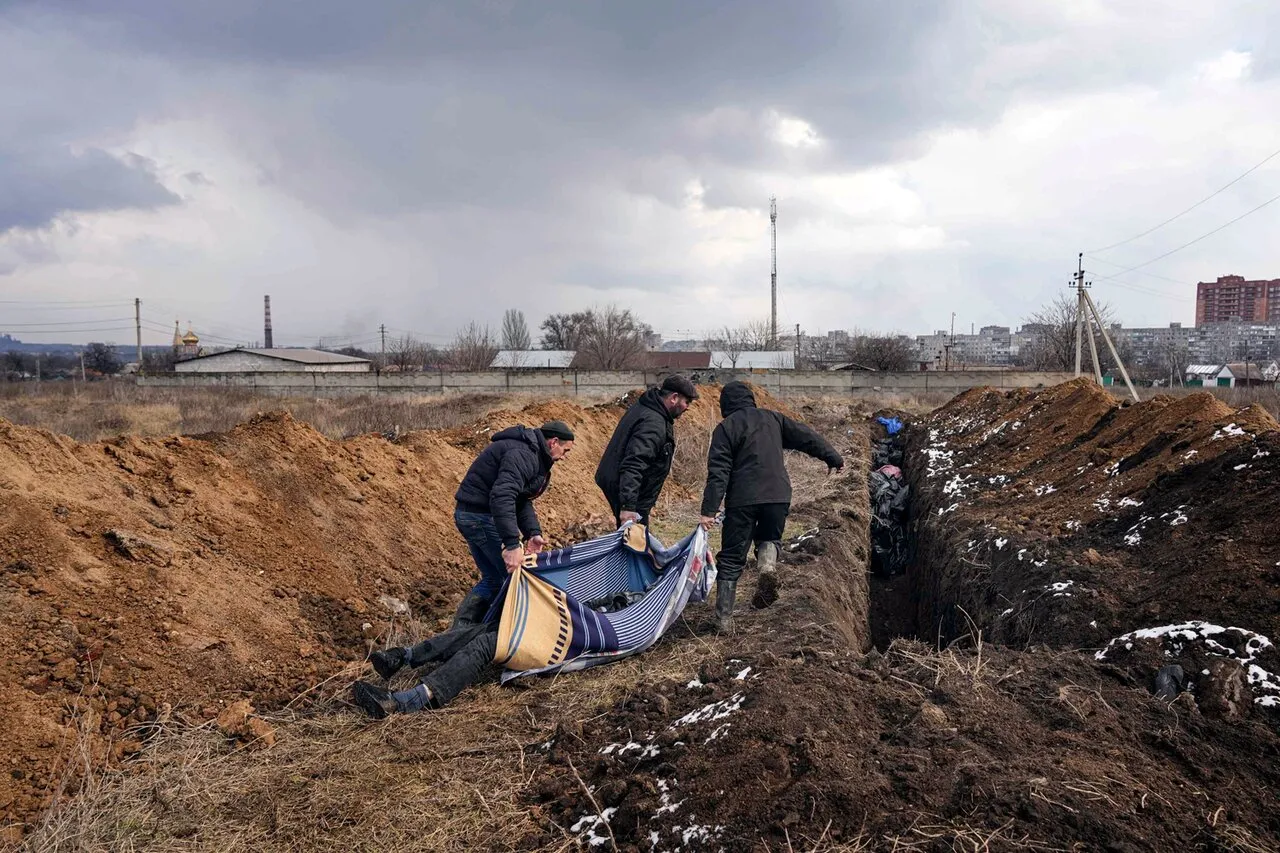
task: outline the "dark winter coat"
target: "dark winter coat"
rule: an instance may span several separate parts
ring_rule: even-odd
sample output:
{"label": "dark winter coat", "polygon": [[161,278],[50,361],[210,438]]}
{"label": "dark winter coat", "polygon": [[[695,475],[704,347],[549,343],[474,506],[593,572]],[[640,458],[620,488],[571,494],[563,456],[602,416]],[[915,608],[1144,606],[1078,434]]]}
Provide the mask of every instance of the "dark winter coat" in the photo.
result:
{"label": "dark winter coat", "polygon": [[552,462],[545,438],[539,430],[518,425],[493,434],[490,443],[473,462],[455,494],[458,508],[464,511],[492,514],[504,548],[510,549],[520,545],[522,533],[527,539],[542,532],[532,501],[549,487]]}
{"label": "dark winter coat", "polygon": [[789,503],[791,499],[791,484],[785,468],[783,450],[797,450],[824,461],[832,468],[843,467],[843,461],[838,452],[814,430],[777,412],[758,408],[750,388],[741,382],[730,382],[721,390],[720,405],[723,419],[713,433],[708,458],[708,475],[701,508],[702,516],[715,516],[723,499],[726,509],[768,503]]}
{"label": "dark winter coat", "polygon": [[674,420],[663,404],[659,388],[651,388],[624,414],[603,454],[595,476],[595,481],[611,504],[619,510],[630,510],[643,515],[653,508],[670,470],[675,448]]}

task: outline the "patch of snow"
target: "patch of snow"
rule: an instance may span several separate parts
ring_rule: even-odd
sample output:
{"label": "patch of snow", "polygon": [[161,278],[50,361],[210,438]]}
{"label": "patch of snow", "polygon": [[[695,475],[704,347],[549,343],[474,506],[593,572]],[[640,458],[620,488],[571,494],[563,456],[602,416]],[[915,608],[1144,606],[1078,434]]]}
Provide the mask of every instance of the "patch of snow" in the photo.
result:
{"label": "patch of snow", "polygon": [[1100,512],[1105,511],[1110,507],[1111,502],[1109,498],[1105,496],[1101,496],[1094,501],[1093,507]]}
{"label": "patch of snow", "polygon": [[943,494],[955,497],[960,497],[971,487],[973,482],[971,478],[967,478],[961,474],[956,474],[948,481],[943,486],[942,490]]}
{"label": "patch of snow", "polygon": [[693,711],[676,720],[671,727],[676,728],[705,721],[721,719],[741,709],[745,698],[745,694],[738,692],[728,699],[714,702]]}
{"label": "patch of snow", "polygon": [[704,741],[704,745],[726,734],[731,726],[731,723],[723,723],[714,730],[712,732]]}
{"label": "patch of snow", "polygon": [[997,435],[1002,432],[1009,422],[1003,420],[998,426],[991,429],[982,436],[982,440],[985,441],[995,435]]}
{"label": "patch of snow", "polygon": [[1211,438],[1211,440],[1220,440],[1228,436],[1233,437],[1245,436],[1247,433],[1243,429],[1233,422],[1224,427],[1217,430]]}
{"label": "patch of snow", "polygon": [[1257,450],[1252,458],[1256,459],[1269,456],[1270,452],[1269,451]]}
{"label": "patch of snow", "polygon": [[591,848],[603,845],[610,841],[610,835],[597,835],[595,830],[608,823],[617,810],[616,806],[604,809],[600,814],[591,814],[585,815],[570,827],[570,831],[576,834],[586,833],[586,841]]}
{"label": "patch of snow", "polygon": [[1243,463],[1233,467],[1233,470],[1238,471],[1242,470],[1249,467],[1248,463]]}
{"label": "patch of snow", "polygon": [[1142,506],[1143,502],[1135,500],[1127,496],[1122,498],[1121,498],[1117,505],[1121,507],[1128,507],[1130,506],[1135,507]]}
{"label": "patch of snow", "polygon": [[661,795],[661,801],[660,806],[656,812],[656,816],[666,813],[673,813],[680,808],[684,800],[673,802],[667,780],[661,778],[657,780],[657,786]]}
{"label": "patch of snow", "polygon": [[1194,449],[1190,449],[1182,457],[1184,461],[1191,460],[1194,456],[1198,455],[1198,451]]}
{"label": "patch of snow", "polygon": [[[1166,655],[1171,657],[1181,654],[1186,644],[1193,642],[1200,644],[1208,653],[1232,659],[1249,666],[1248,677],[1255,688],[1275,693],[1255,698],[1255,702],[1271,706],[1280,698],[1280,679],[1253,663],[1259,653],[1272,646],[1271,640],[1263,635],[1238,627],[1225,627],[1197,620],[1176,624],[1140,629],[1113,639],[1102,649],[1094,654],[1097,660],[1105,660],[1108,654],[1120,645],[1131,650],[1135,639],[1159,639],[1166,647]],[[1229,645],[1224,640],[1234,643]]]}
{"label": "patch of snow", "polygon": [[988,483],[997,486],[1002,487],[1007,483],[1008,479],[1004,474],[998,474],[1000,475],[995,475],[988,478]]}
{"label": "patch of snow", "polygon": [[1014,612],[1014,608],[1009,608],[1000,613],[1000,619]]}
{"label": "patch of snow", "polygon": [[1109,478],[1114,477],[1118,475],[1119,462],[1113,462],[1104,468],[1103,471],[1104,475]]}
{"label": "patch of snow", "polygon": [[1047,484],[1035,487],[1035,493],[1037,496],[1041,496],[1055,492],[1056,488],[1051,484]]}
{"label": "patch of snow", "polygon": [[1027,550],[1026,548],[1021,548],[1017,553],[1017,557],[1018,561],[1022,561]]}
{"label": "patch of snow", "polygon": [[1069,530],[1080,530],[1082,525],[1081,521],[1077,520],[1068,520],[1064,526]]}
{"label": "patch of snow", "polygon": [[1056,582],[1051,584],[1046,587],[1047,590],[1053,593],[1053,597],[1071,597],[1071,593],[1067,591],[1075,584],[1071,579],[1066,581]]}
{"label": "patch of snow", "polygon": [[1142,539],[1140,532],[1136,531],[1132,531],[1124,535],[1123,539],[1125,544],[1131,547],[1136,546],[1141,543]]}
{"label": "patch of snow", "polygon": [[959,503],[954,503],[947,507],[938,509],[938,515],[941,516],[955,511],[959,507]]}
{"label": "patch of snow", "polygon": [[1095,628],[1099,627],[1096,621],[1096,620],[1090,622],[1090,627]]}
{"label": "patch of snow", "polygon": [[686,686],[686,689],[694,689],[701,688],[705,686],[697,677],[689,681]]}
{"label": "patch of snow", "polygon": [[745,680],[752,670],[752,666],[747,666],[745,669],[741,670],[738,674],[734,676],[734,680],[738,680],[740,681]]}
{"label": "patch of snow", "polygon": [[1008,543],[1008,539],[1004,538],[997,538],[994,543],[997,549],[1000,550]]}

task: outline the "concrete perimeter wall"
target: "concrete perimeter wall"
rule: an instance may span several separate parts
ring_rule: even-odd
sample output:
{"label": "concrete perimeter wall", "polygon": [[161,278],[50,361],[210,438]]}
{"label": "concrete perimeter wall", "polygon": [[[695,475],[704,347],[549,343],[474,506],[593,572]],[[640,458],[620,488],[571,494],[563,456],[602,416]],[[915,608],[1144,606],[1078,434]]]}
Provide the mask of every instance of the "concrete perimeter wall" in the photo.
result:
{"label": "concrete perimeter wall", "polygon": [[[435,371],[414,374],[284,373],[163,374],[136,378],[138,386],[176,388],[241,388],[284,396],[328,396],[406,394],[500,394],[519,393],[553,397],[621,395],[630,390],[656,384],[669,372],[544,370],[466,372]],[[699,382],[723,384],[734,379],[749,381],[777,395],[809,396],[870,393],[955,393],[975,387],[988,386],[1005,389],[1046,387],[1071,379],[1071,372],[995,371],[883,372],[853,371],[737,371],[721,370],[697,371]]]}

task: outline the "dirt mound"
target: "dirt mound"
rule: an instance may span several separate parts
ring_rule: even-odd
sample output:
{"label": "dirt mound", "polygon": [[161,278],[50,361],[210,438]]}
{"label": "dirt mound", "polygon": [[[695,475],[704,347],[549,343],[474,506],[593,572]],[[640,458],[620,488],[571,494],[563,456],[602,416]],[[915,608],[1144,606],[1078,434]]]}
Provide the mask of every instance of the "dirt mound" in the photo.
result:
{"label": "dirt mound", "polygon": [[[589,408],[553,401],[488,414],[470,428],[411,433],[392,443],[376,433],[335,442],[285,413],[264,414],[225,433],[157,439],[129,437],[89,444],[0,420],[0,611],[0,642],[10,651],[0,659],[0,741],[6,744],[0,784],[0,824],[23,823],[48,805],[62,784],[72,785],[82,748],[93,763],[138,751],[137,725],[172,714],[210,721],[236,700],[248,698],[260,709],[275,709],[335,672],[410,615],[444,617],[474,578],[475,569],[452,524],[453,492],[470,462],[494,432],[512,424],[564,419],[579,437],[572,457],[558,467],[538,510],[553,544],[580,538],[586,527],[608,525],[608,507],[593,484],[594,468],[623,408],[615,405]],[[676,426],[692,487],[705,457],[705,437],[718,419],[716,389],[710,389]]]}
{"label": "dirt mound", "polygon": [[[1277,838],[1270,792],[1279,778],[1272,763],[1255,757],[1280,755],[1280,737],[1262,718],[1211,713],[1204,698],[1159,702],[1127,670],[1092,656],[1037,647],[1023,652],[970,642],[940,652],[918,641],[897,641],[884,653],[861,654],[867,625],[857,589],[866,590],[866,493],[845,489],[816,514],[817,530],[790,548],[782,569],[784,591],[776,606],[757,613],[749,631],[734,638],[731,654],[708,659],[691,681],[654,680],[582,729],[562,730],[550,745],[547,767],[527,798],[544,818],[544,831],[525,840],[529,849],[554,849],[569,834],[581,844],[628,850],[703,849],[1016,850],[1272,849]],[[865,476],[866,458],[854,465],[854,477]]]}
{"label": "dirt mound", "polygon": [[[1040,392],[1001,393],[984,388],[968,392],[914,427],[909,441],[917,467],[910,471],[918,500],[913,507],[919,553],[909,580],[918,593],[917,633],[951,638],[970,631],[970,620],[991,638],[1017,647],[1035,643],[1101,649],[1121,634],[1198,622],[1241,629],[1273,639],[1280,628],[1280,578],[1271,520],[1280,512],[1280,437],[1275,420],[1255,405],[1236,411],[1207,393],[1180,398],[1160,397],[1134,405],[1119,405],[1093,384],[1081,379]],[[1242,648],[1230,657],[1246,666],[1263,707],[1280,698],[1280,658],[1269,641],[1246,653]],[[1165,644],[1135,672],[1148,680],[1162,664],[1178,662],[1186,668],[1192,689],[1205,671],[1205,642]],[[1107,653],[1114,661],[1132,650],[1120,648]]]}

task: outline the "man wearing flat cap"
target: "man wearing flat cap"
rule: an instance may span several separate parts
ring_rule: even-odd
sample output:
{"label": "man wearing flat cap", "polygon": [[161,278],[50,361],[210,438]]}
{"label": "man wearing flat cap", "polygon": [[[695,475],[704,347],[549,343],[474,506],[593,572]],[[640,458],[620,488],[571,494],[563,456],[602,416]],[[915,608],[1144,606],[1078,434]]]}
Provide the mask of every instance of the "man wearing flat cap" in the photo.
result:
{"label": "man wearing flat cap", "polygon": [[619,526],[629,521],[648,525],[649,517],[671,468],[675,447],[674,421],[699,397],[695,386],[685,376],[673,375],[666,378],[660,386],[648,389],[621,419],[602,457],[594,479],[604,494]]}
{"label": "man wearing flat cap", "polygon": [[473,462],[456,492],[455,524],[465,540],[480,572],[480,580],[462,601],[454,620],[455,626],[477,622],[483,618],[508,573],[520,566],[525,553],[538,553],[546,544],[533,503],[549,487],[552,466],[572,450],[574,439],[573,431],[563,421],[550,421],[536,429],[517,425],[494,434],[489,444]]}

